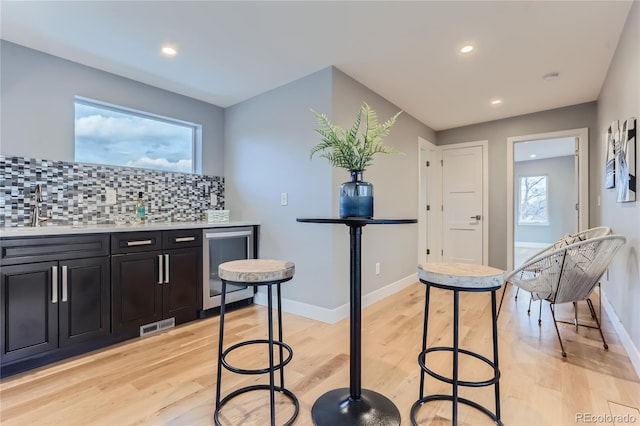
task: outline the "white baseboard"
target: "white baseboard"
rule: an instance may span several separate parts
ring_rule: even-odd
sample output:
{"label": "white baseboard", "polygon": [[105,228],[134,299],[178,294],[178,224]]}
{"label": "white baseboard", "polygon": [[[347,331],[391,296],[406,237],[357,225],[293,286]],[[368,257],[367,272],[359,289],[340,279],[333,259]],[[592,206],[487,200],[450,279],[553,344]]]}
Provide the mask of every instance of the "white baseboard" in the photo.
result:
{"label": "white baseboard", "polygon": [[[345,318],[349,317],[351,304],[347,303],[332,309],[325,308],[289,299],[282,298],[282,310],[286,312],[323,322],[333,324]],[[417,272],[372,292],[362,296],[362,308],[369,306],[405,288],[414,283],[418,282]],[[260,291],[254,295],[254,303],[264,306],[267,304],[267,296],[265,292]]]}
{"label": "white baseboard", "polygon": [[618,335],[628,355],[635,370],[637,377],[640,377],[640,352],[625,329],[611,304],[606,296],[606,292],[602,292],[602,304]]}

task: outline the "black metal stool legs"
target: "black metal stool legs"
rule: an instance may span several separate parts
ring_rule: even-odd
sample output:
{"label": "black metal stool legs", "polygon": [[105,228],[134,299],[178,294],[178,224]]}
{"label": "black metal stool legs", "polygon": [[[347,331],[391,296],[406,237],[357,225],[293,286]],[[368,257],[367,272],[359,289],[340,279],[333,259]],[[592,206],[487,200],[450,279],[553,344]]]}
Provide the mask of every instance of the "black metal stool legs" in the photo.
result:
{"label": "black metal stool legs", "polygon": [[[422,355],[426,350],[427,337],[428,325],[429,303],[430,292],[430,288],[427,284],[425,292],[425,305],[423,327],[422,352],[418,355],[419,362]],[[421,368],[419,399],[422,399],[424,396],[424,387],[425,371]],[[424,357],[422,361],[424,364]]]}
{"label": "black metal stool legs", "polygon": [[457,426],[458,398],[458,386],[459,382],[458,377],[459,344],[458,334],[459,330],[459,292],[454,289],[454,303],[453,334],[453,361],[452,384],[452,397],[453,401],[452,408],[452,424]]}
{"label": "black metal stool legs", "polygon": [[[425,314],[423,326],[423,335],[422,350],[418,357],[418,362],[421,369],[419,398],[411,408],[410,417],[412,425],[417,426],[416,416],[419,409],[426,403],[432,401],[452,401],[452,425],[458,425],[458,404],[461,403],[472,407],[484,413],[494,420],[496,424],[501,425],[499,380],[500,376],[498,361],[497,310],[497,302],[496,289],[470,289],[460,290],[455,287],[434,284],[422,281],[426,284],[425,303]],[[460,303],[459,296],[460,291],[491,291],[491,313],[493,361],[477,353],[459,347],[459,319]],[[427,348],[427,340],[430,294],[431,285],[440,288],[453,291],[453,331],[451,347],[441,346]],[[459,379],[459,362],[460,354],[473,357],[487,364],[493,371],[493,377],[483,381],[467,381]],[[494,384],[495,408],[495,413],[475,402],[459,396],[459,386],[474,387],[482,387]],[[446,351],[452,353],[452,378],[445,377],[431,370],[427,366],[426,356],[429,352]],[[424,395],[425,374],[428,374],[434,378],[452,385],[452,391],[450,395],[442,394]]]}
{"label": "black metal stool legs", "polygon": [[[276,426],[275,395],[277,391],[288,397],[294,405],[293,415],[283,424],[291,425],[296,418],[299,411],[299,402],[293,393],[284,387],[284,366],[291,361],[293,353],[291,347],[283,342],[283,336],[281,302],[280,282],[262,283],[267,286],[267,305],[268,339],[259,339],[240,342],[233,345],[225,350],[223,345],[225,316],[225,297],[227,282],[222,280],[219,341],[218,346],[218,358],[216,392],[216,403],[214,415],[214,421],[217,426],[221,425],[219,417],[221,408],[231,399],[243,393],[258,390],[269,390],[270,420],[271,426]],[[244,369],[232,366],[224,358],[234,349],[253,344],[267,344],[268,350],[269,367],[260,369]],[[237,389],[221,398],[222,367],[237,374],[260,374],[269,373],[269,384],[260,384],[248,386]],[[274,340],[273,295],[271,284],[275,284],[277,293],[277,306],[278,340]],[[279,347],[279,362],[275,364],[274,345]],[[279,386],[275,383],[275,371],[280,369]],[[284,350],[288,351],[285,359]]]}
{"label": "black metal stool legs", "polygon": [[[273,323],[272,300],[272,291],[271,286],[268,286],[268,332],[269,364],[269,378],[270,400],[271,425],[275,426],[275,392],[274,375],[273,342]],[[278,310],[280,310],[280,306],[278,306]]]}
{"label": "black metal stool legs", "polygon": [[[498,331],[497,322],[498,316],[496,310],[496,290],[493,290],[491,295],[492,299],[492,309],[493,351],[493,358],[495,370],[499,373],[498,350]],[[495,405],[495,410],[496,422],[501,423],[500,403],[500,399],[499,380],[496,380],[494,385]]]}
{"label": "black metal stool legs", "polygon": [[[222,280],[221,295],[220,320],[219,333],[218,356],[217,370],[216,389],[216,396],[215,415],[216,417],[220,409],[221,381],[222,367],[223,342],[224,332],[225,301],[226,289],[226,282]],[[218,423],[217,418],[216,419],[216,424]]]}

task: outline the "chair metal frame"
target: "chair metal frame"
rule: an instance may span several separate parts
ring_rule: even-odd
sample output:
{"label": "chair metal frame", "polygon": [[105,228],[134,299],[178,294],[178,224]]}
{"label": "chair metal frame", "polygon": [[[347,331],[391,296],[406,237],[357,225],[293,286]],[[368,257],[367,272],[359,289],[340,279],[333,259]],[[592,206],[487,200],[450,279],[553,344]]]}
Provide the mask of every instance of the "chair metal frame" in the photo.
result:
{"label": "chair metal frame", "polygon": [[[565,321],[555,320],[555,304],[573,303],[575,309],[579,301],[586,301],[592,316],[595,320],[596,326],[579,323],[575,313],[575,323],[576,329],[580,326],[599,329],[604,348],[609,348],[602,332],[601,325],[592,303],[589,297],[615,255],[626,242],[626,238],[618,235],[605,235],[585,239],[559,248],[546,249],[524,263],[518,268],[505,276],[505,290],[502,295],[498,313],[500,312],[506,290],[506,284],[512,284],[531,293],[532,300],[547,300],[550,304],[550,308],[563,357],[567,356],[557,324]],[[588,232],[593,230],[587,230],[582,233],[591,236]]]}
{"label": "chair metal frame", "polygon": [[[568,234],[564,236],[559,240],[537,252],[524,261],[523,264],[527,263],[544,254],[551,251],[560,244],[561,241],[569,239],[570,240],[587,240],[587,239],[610,235],[612,232],[611,228],[607,226],[600,226],[585,230],[572,234]],[[578,328],[578,307],[577,303],[574,303],[574,322],[577,332]],[[541,325],[542,304],[542,300],[540,300],[539,308],[538,325]],[[527,314],[530,315],[532,301],[534,297],[530,296]],[[517,300],[520,288],[518,286],[514,299]],[[601,317],[601,302],[599,304],[600,315]],[[599,302],[601,301],[600,294],[599,292]],[[565,321],[559,321],[562,322],[568,323]]]}

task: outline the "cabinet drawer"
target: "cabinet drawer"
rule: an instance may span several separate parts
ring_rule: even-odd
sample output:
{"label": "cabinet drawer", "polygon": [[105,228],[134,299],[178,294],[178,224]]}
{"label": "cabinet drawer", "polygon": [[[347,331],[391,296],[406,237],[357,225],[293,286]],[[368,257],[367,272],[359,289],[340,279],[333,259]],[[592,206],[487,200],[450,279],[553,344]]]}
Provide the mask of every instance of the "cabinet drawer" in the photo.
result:
{"label": "cabinet drawer", "polygon": [[146,231],[144,232],[133,232],[115,233],[111,234],[111,250],[112,254],[120,254],[140,252],[159,250],[161,249],[161,232]]}
{"label": "cabinet drawer", "polygon": [[162,245],[164,249],[186,248],[191,247],[199,247],[202,243],[202,229],[189,229],[187,230],[176,230],[164,231]]}
{"label": "cabinet drawer", "polygon": [[105,256],[109,256],[109,234],[90,234],[88,235],[70,235],[51,237],[16,238],[2,239],[0,243],[0,266],[55,260],[61,260]]}

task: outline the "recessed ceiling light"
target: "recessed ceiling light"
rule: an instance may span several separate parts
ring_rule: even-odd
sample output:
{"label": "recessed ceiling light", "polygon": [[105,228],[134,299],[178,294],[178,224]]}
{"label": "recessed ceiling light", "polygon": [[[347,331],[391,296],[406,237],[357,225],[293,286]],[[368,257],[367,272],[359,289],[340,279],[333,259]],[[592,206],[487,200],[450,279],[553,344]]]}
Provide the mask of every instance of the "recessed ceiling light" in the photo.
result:
{"label": "recessed ceiling light", "polygon": [[169,46],[163,46],[162,49],[162,51],[165,55],[170,56],[174,56],[177,54],[177,50],[173,47]]}
{"label": "recessed ceiling light", "polygon": [[543,80],[547,81],[551,81],[556,79],[559,77],[559,73],[557,72],[552,72],[548,73],[543,76]]}
{"label": "recessed ceiling light", "polygon": [[460,50],[460,52],[465,54],[468,53],[472,52],[474,50],[474,46],[470,45],[464,45]]}
{"label": "recessed ceiling light", "polygon": [[532,159],[537,157],[537,155],[536,154],[532,154],[528,157],[532,158]]}
{"label": "recessed ceiling light", "polygon": [[496,106],[501,105],[503,102],[503,100],[499,98],[497,98],[490,101],[491,105]]}

